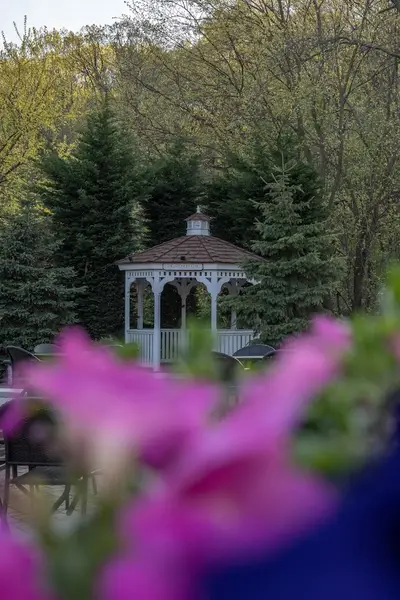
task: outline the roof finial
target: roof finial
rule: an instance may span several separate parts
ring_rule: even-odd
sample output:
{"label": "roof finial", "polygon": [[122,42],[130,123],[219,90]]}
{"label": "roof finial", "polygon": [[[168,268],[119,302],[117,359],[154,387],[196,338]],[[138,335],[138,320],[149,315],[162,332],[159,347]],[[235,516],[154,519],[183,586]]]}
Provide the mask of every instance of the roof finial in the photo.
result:
{"label": "roof finial", "polygon": [[198,205],[197,206],[196,212],[199,213],[203,212],[201,211],[201,207],[202,206]]}

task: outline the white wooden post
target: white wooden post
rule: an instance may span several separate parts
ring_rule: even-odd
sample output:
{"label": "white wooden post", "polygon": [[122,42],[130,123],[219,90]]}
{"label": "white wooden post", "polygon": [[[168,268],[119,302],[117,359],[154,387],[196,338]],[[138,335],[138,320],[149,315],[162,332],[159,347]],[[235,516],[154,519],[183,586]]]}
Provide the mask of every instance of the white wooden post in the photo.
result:
{"label": "white wooden post", "polygon": [[218,292],[213,290],[211,293],[211,330],[214,335],[217,331],[217,304]]}
{"label": "white wooden post", "polygon": [[187,295],[185,292],[181,297],[182,302],[181,307],[181,329],[184,330],[186,329],[187,319],[186,321],[187,313],[186,315],[187,307]]}
{"label": "white wooden post", "polygon": [[[238,295],[238,285],[237,280],[232,280],[228,285],[229,294],[234,297]],[[233,307],[231,310],[231,330],[236,330],[237,328],[237,313],[236,311]]]}
{"label": "white wooden post", "polygon": [[130,299],[130,292],[132,281],[129,277],[129,273],[125,271],[125,314],[124,318],[125,332],[125,343],[129,342],[130,318],[130,310],[131,306]]}
{"label": "white wooden post", "polygon": [[161,350],[161,317],[160,313],[161,305],[161,291],[156,290],[153,291],[154,299],[154,321],[153,344],[153,364],[154,370],[159,370],[160,366]]}
{"label": "white wooden post", "polygon": [[154,370],[159,370],[161,362],[161,294],[165,284],[174,280],[174,276],[170,276],[160,279],[159,274],[156,274],[153,279],[152,284],[151,282],[154,299],[154,318],[153,341],[153,366]]}
{"label": "white wooden post", "polygon": [[137,294],[138,308],[137,329],[143,329],[143,297],[144,293],[145,285],[143,281],[139,281],[137,285]]}
{"label": "white wooden post", "polygon": [[181,322],[179,340],[179,345],[181,349],[185,347],[187,343],[187,334],[186,330],[187,326],[187,299],[189,294],[193,287],[197,286],[197,281],[189,279],[182,278],[179,280],[174,280],[172,283],[178,291],[181,301]]}
{"label": "white wooden post", "polygon": [[218,327],[217,310],[217,301],[219,292],[221,288],[218,281],[217,274],[213,272],[211,279],[210,291],[211,299],[211,331],[214,337],[214,343],[217,344],[217,331]]}

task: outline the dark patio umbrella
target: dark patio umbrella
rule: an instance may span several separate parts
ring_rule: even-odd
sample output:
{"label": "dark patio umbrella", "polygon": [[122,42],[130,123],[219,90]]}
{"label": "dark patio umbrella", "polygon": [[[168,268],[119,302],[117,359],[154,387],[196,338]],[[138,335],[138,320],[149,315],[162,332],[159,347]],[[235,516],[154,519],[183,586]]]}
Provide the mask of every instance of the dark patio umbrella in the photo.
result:
{"label": "dark patio umbrella", "polygon": [[275,353],[275,349],[271,346],[264,344],[252,344],[244,347],[235,352],[233,356],[236,358],[244,358],[242,359],[249,358],[247,359],[254,358],[263,358],[272,353]]}
{"label": "dark patio umbrella", "polygon": [[289,348],[278,348],[267,354],[262,358],[265,359],[269,359],[273,357],[279,357],[279,355],[286,355],[290,353],[296,352],[296,350]]}

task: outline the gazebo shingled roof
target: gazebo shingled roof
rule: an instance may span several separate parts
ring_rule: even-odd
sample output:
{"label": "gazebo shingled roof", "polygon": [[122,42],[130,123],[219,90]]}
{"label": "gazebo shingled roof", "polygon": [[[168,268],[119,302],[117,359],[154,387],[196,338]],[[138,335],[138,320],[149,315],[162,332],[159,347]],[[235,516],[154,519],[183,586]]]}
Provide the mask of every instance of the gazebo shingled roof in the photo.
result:
{"label": "gazebo shingled roof", "polygon": [[118,262],[119,265],[137,263],[176,263],[180,264],[185,263],[207,263],[240,264],[247,259],[261,259],[260,257],[250,252],[221,239],[211,236],[183,236],[163,243],[143,251],[135,253]]}

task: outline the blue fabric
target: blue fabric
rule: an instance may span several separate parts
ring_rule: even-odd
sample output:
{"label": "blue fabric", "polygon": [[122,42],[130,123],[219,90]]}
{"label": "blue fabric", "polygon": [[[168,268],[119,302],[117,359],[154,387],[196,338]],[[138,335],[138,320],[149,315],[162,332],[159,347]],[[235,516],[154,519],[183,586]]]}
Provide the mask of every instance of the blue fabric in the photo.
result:
{"label": "blue fabric", "polygon": [[233,565],[222,572],[212,573],[206,583],[206,600],[291,600],[295,599],[316,600],[400,600],[400,450],[394,454],[377,467],[365,474],[349,491],[339,511],[324,525],[279,554],[247,565]]}

